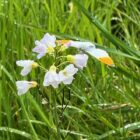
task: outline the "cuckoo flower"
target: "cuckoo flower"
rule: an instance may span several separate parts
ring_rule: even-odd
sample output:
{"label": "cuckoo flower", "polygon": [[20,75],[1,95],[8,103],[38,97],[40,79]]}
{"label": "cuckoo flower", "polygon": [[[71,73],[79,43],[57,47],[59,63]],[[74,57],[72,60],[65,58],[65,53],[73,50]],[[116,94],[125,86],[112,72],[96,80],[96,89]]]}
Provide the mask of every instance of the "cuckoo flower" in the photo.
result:
{"label": "cuckoo flower", "polygon": [[43,85],[45,86],[49,86],[50,85],[54,87],[55,88],[57,88],[60,82],[58,74],[56,72],[56,67],[55,66],[51,66],[48,72],[46,72],[44,79]]}
{"label": "cuckoo flower", "polygon": [[60,82],[62,82],[67,85],[72,83],[72,82],[74,78],[74,76],[73,78],[74,74],[76,74],[78,70],[79,69],[75,68],[73,64],[69,64],[69,65],[65,67],[65,69],[59,72],[59,78]]}
{"label": "cuckoo flower", "polygon": [[54,48],[56,47],[55,40],[56,42],[56,37],[53,35],[51,35],[47,33],[48,34],[45,34],[43,38],[39,41],[37,40],[35,41],[35,45],[36,45],[34,49],[33,47],[33,52],[34,52],[38,53],[37,58],[39,59],[46,55],[46,53],[49,53],[50,54],[54,52]]}
{"label": "cuckoo flower", "polygon": [[16,61],[16,64],[19,66],[23,67],[22,72],[21,70],[21,75],[24,76],[25,76],[29,73],[31,72],[32,68],[34,68],[38,67],[38,64],[32,60],[18,60],[20,61]]}
{"label": "cuckoo flower", "polygon": [[67,55],[67,60],[71,63],[72,63],[77,67],[81,69],[83,69],[83,67],[86,67],[88,58],[88,55],[84,54],[77,54],[75,55]]}
{"label": "cuckoo flower", "polygon": [[33,81],[16,81],[17,91],[18,89],[18,95],[20,95],[24,94],[31,88],[33,88],[37,86],[37,82]]}

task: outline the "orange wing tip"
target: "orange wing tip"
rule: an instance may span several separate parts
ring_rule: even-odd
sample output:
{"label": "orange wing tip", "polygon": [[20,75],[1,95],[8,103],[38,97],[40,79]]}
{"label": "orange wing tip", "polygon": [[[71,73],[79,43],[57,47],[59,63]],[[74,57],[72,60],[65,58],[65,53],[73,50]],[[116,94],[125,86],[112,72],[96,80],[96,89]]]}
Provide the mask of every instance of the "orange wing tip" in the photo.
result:
{"label": "orange wing tip", "polygon": [[102,57],[98,59],[98,60],[107,65],[111,66],[115,66],[114,62],[113,61],[110,57]]}
{"label": "orange wing tip", "polygon": [[70,40],[56,40],[56,43],[60,44],[58,45],[63,45],[68,43]]}

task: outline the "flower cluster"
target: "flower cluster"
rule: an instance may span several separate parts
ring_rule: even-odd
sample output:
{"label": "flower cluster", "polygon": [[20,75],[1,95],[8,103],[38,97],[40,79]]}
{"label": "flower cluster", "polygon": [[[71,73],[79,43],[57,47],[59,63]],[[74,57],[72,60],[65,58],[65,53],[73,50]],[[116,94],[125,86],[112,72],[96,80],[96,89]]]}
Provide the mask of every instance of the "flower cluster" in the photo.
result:
{"label": "flower cluster", "polygon": [[[46,55],[52,55],[54,56],[56,51],[58,50],[62,52],[71,47],[73,47],[83,53],[73,55],[69,54],[66,56],[58,56],[59,59],[61,57],[67,59],[62,64],[64,64],[64,68],[63,70],[59,70],[58,68],[61,64],[57,65],[59,66],[52,64],[49,69],[43,68],[47,71],[44,77],[43,86],[47,87],[48,86],[53,86],[51,87],[56,88],[62,83],[66,85],[67,85],[71,84],[74,79],[74,75],[78,72],[79,68],[81,70],[85,67],[87,66],[88,56],[88,54],[94,57],[103,63],[108,65],[110,66],[114,66],[113,60],[111,59],[106,51],[96,48],[95,45],[90,42],[85,42],[69,40],[56,40],[56,36],[46,33],[43,38],[39,41],[40,40],[35,41],[35,46],[32,51],[36,53],[37,53],[37,59],[40,59]],[[23,67],[20,74],[24,76],[28,75],[31,71],[33,69],[39,67],[41,67],[38,63],[33,60],[20,60],[16,62],[17,65]],[[24,94],[31,88],[33,88],[37,86],[37,82],[33,81],[27,81],[23,80],[25,81],[17,81],[16,84],[18,91],[18,95],[20,95]]]}

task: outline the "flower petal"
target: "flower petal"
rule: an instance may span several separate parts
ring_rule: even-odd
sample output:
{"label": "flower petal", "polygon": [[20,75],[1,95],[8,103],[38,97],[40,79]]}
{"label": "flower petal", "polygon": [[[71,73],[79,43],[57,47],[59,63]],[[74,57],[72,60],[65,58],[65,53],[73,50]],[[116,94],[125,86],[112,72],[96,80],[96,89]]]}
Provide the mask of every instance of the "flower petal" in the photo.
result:
{"label": "flower petal", "polygon": [[39,59],[46,55],[45,53],[40,53],[37,55],[37,59]]}
{"label": "flower petal", "polygon": [[88,58],[88,55],[84,54],[78,54],[76,55],[75,56],[75,63],[74,63],[78,68],[83,69],[83,67],[86,67]]}
{"label": "flower petal", "polygon": [[103,63],[111,66],[114,66],[114,62],[113,61],[106,51],[99,49],[95,48],[91,48],[85,51],[90,54],[92,56],[96,58]]}
{"label": "flower petal", "polygon": [[48,86],[51,85],[55,88],[57,88],[60,82],[58,74],[54,71],[48,71],[45,75],[43,83],[44,86]]}
{"label": "flower petal", "polygon": [[103,50],[95,48],[90,48],[90,49],[86,51],[88,53],[93,56],[97,58],[106,57],[108,57],[109,56],[107,52]]}
{"label": "flower petal", "polygon": [[68,74],[73,75],[76,73],[77,73],[78,69],[73,66],[75,65],[71,64],[65,67],[67,68],[63,69],[66,70]]}
{"label": "flower petal", "polygon": [[58,88],[59,83],[58,82],[54,82],[51,84],[54,88]]}
{"label": "flower petal", "polygon": [[84,50],[91,46],[95,48],[95,45],[90,42],[86,42],[76,41],[70,41],[69,44],[69,46],[74,47],[79,49],[83,49]]}
{"label": "flower petal", "polygon": [[15,63],[19,66],[22,66],[23,68],[21,72],[21,75],[24,76],[28,74],[32,69],[32,66],[35,62],[32,60],[20,60]]}
{"label": "flower petal", "polygon": [[71,84],[74,78],[72,77],[74,76],[71,76],[69,77],[64,80],[63,79],[63,83],[67,85]]}
{"label": "flower petal", "polygon": [[19,66],[25,67],[32,64],[34,61],[32,60],[20,60],[16,61],[16,64]]}
{"label": "flower petal", "polygon": [[42,39],[40,41],[42,44],[46,44],[49,48],[49,46],[54,47],[56,46],[55,41],[56,41],[56,37],[53,35],[49,35],[51,34],[46,33]]}
{"label": "flower petal", "polygon": [[38,45],[40,46],[36,46],[35,49],[34,47],[32,51],[38,53],[46,53],[46,51],[47,47],[44,45]]}
{"label": "flower petal", "polygon": [[20,95],[24,94],[29,90],[30,86],[28,83],[28,81],[17,81],[16,84],[18,92],[18,95]]}
{"label": "flower petal", "polygon": [[20,74],[23,76],[25,76],[29,73],[31,72],[32,68],[31,66],[27,66],[29,67],[24,67],[21,72]]}

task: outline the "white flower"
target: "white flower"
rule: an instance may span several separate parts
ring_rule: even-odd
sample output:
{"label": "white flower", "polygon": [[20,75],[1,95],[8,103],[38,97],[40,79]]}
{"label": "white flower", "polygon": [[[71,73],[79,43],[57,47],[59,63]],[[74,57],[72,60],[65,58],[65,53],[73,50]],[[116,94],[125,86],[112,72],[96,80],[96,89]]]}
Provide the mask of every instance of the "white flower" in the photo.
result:
{"label": "white flower", "polygon": [[70,40],[57,40],[56,43],[57,41],[58,45],[62,45],[66,47],[66,48],[70,47],[74,47],[78,49],[83,49],[81,50],[89,49],[87,48],[91,46],[95,48],[95,45],[90,42],[74,41]]}
{"label": "white flower", "polygon": [[32,60],[18,60],[20,61],[16,61],[16,64],[19,66],[23,67],[22,72],[21,70],[21,75],[24,76],[26,76],[30,71],[31,73],[32,68],[34,68],[38,67],[38,64]]}
{"label": "white flower", "polygon": [[100,49],[89,47],[91,48],[89,48],[86,50],[85,51],[90,54],[90,55],[94,57],[103,63],[109,65],[110,66],[114,66],[114,62],[113,61],[106,51]]}
{"label": "white flower", "polygon": [[75,55],[67,55],[67,60],[71,63],[72,63],[76,66],[81,69],[83,69],[83,67],[86,67],[88,58],[88,55],[84,54],[77,54]]}
{"label": "white flower", "polygon": [[73,75],[77,73],[78,69],[73,66],[75,65],[71,64],[67,66],[65,66],[67,67],[63,70],[59,72],[59,76],[60,82],[62,82],[67,85],[67,84],[71,84],[74,78]]}
{"label": "white flower", "polygon": [[33,88],[37,86],[37,82],[33,81],[17,81],[16,84],[18,92],[18,96],[19,95],[25,94],[30,88]]}
{"label": "white flower", "polygon": [[80,49],[84,50],[89,48],[88,47],[92,46],[93,47],[95,48],[95,45],[90,42],[86,42],[76,41],[70,41],[69,44],[66,45],[74,47]]}
{"label": "white flower", "polygon": [[56,72],[56,67],[55,66],[51,66],[49,71],[47,72],[46,73],[44,79],[43,85],[46,86],[52,85],[54,88],[57,88],[60,82],[59,77],[59,76]]}
{"label": "white flower", "polygon": [[93,43],[89,42],[76,41],[68,40],[57,40],[58,44],[61,45],[62,45],[67,48],[70,47],[74,47],[78,49],[80,49],[84,51],[97,59],[103,63],[108,65],[110,66],[114,66],[114,62],[113,61],[106,51],[99,49],[97,49]]}
{"label": "white flower", "polygon": [[38,53],[37,58],[39,59],[46,55],[46,53],[49,53],[50,54],[54,52],[54,48],[56,47],[55,40],[56,42],[56,37],[53,35],[51,35],[47,33],[47,34],[44,35],[44,36],[40,41],[36,40],[35,43],[36,47],[34,49],[33,47],[33,52],[34,52]]}

